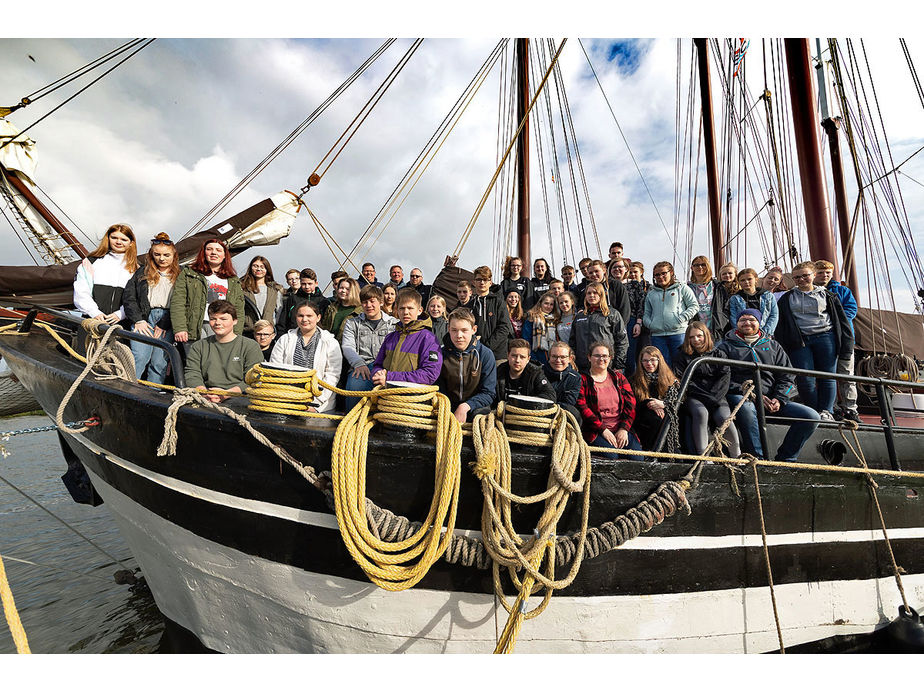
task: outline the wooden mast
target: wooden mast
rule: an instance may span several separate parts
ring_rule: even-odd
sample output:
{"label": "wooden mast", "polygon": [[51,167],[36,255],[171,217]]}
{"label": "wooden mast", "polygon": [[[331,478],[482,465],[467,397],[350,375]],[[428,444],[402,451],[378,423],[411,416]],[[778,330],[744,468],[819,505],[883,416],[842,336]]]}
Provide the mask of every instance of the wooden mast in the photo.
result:
{"label": "wooden mast", "polygon": [[816,40],[818,59],[817,65],[821,122],[827,136],[830,156],[839,234],[843,261],[840,279],[846,281],[854,296],[859,300],[859,286],[852,240],[850,230],[851,225],[848,205],[844,170],[839,143],[840,118],[831,118],[827,103],[826,88],[820,41]]}
{"label": "wooden mast", "polygon": [[708,38],[693,38],[697,51],[705,153],[707,174],[710,223],[714,264],[716,273],[726,261],[724,233],[722,220],[714,123],[708,53]]}
{"label": "wooden mast", "polygon": [[784,45],[794,128],[809,246],[810,259],[815,260],[825,259],[838,265],[822,169],[820,142],[816,119],[817,109],[812,83],[811,65],[808,39],[784,39]]}
{"label": "wooden mast", "polygon": [[527,111],[530,99],[528,64],[528,54],[529,38],[516,39],[516,59],[518,80],[517,91],[517,123],[527,119],[518,137],[517,150],[517,192],[518,208],[517,231],[517,254],[523,262],[523,276],[531,276],[532,272],[530,237],[529,184],[529,125]]}

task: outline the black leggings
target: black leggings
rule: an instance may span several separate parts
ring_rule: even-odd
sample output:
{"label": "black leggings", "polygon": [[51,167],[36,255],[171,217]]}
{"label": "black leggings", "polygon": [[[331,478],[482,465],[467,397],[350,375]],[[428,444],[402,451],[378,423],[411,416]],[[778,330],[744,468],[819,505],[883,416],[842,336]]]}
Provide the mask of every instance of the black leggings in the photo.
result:
{"label": "black leggings", "polygon": [[[690,432],[693,443],[693,453],[702,455],[709,443],[710,423],[715,427],[720,426],[730,415],[730,409],[727,403],[724,403],[710,407],[699,400],[694,398],[688,398],[685,403],[690,419]],[[734,423],[727,428],[723,437],[729,442],[728,454],[732,457],[737,457],[741,454],[737,430]]]}

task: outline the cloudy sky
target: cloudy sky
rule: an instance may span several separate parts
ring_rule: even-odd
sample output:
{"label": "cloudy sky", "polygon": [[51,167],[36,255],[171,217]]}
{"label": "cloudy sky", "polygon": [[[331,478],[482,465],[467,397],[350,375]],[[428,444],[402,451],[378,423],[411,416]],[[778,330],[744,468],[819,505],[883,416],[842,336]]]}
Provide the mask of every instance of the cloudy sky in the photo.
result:
{"label": "cloudy sky", "polygon": [[[95,241],[111,222],[129,222],[143,240],[163,230],[179,238],[381,44],[383,39],[213,39],[160,39],[30,131],[38,145],[37,181],[84,233]],[[678,52],[677,39],[582,39],[610,102],[604,100],[577,39],[570,39],[562,55],[561,65],[601,245],[622,240],[628,255],[647,264],[673,256],[674,203]],[[497,38],[427,39],[321,183],[308,194],[308,205],[342,245],[349,247],[357,240],[498,40]],[[495,68],[446,145],[370,253],[356,259],[372,259],[383,278],[392,263],[421,266],[428,281],[460,239],[496,167],[499,66]],[[226,209],[225,217],[282,189],[298,189],[412,41],[400,38],[383,57]],[[0,43],[0,101],[6,106],[123,43],[125,39],[3,39]],[[866,43],[896,163],[924,144],[923,110],[915,94],[896,39],[876,39]],[[278,279],[288,267],[310,266],[326,276],[337,264],[303,211],[290,238],[259,251],[271,260]],[[459,261],[465,268],[493,262],[494,200],[489,200]],[[924,209],[924,161],[911,160],[902,189],[912,228],[918,228]],[[540,193],[533,191],[534,256],[554,257],[560,267],[564,249],[556,226],[550,249]],[[23,129],[87,83],[84,78],[11,115],[10,120]],[[702,176],[691,251],[709,253],[704,180]],[[29,263],[27,253],[8,231],[0,234],[3,264]],[[755,94],[763,88],[760,39],[752,37],[749,69]],[[739,264],[762,268],[765,258],[756,239],[740,249]],[[690,41],[680,43],[681,95],[685,99],[691,54]],[[902,309],[911,310],[908,286],[896,275]],[[643,182],[608,107],[612,108],[644,178]],[[924,56],[924,42],[907,39],[913,57]],[[678,265],[688,264],[687,247],[681,243]],[[236,262],[242,272],[250,252]]]}

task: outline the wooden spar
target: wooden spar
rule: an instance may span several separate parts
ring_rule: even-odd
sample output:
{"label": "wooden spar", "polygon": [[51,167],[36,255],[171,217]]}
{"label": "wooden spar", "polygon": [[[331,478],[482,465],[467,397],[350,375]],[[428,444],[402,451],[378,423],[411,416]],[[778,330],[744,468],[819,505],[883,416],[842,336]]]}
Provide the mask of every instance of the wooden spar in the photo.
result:
{"label": "wooden spar", "polygon": [[708,54],[708,38],[694,38],[693,42],[697,49],[704,136],[704,144],[708,184],[708,195],[713,254],[713,259],[716,272],[726,261],[724,234],[721,217],[721,209],[715,136]]}
{"label": "wooden spar", "polygon": [[830,154],[839,232],[843,257],[842,273],[838,278],[845,281],[859,302],[859,288],[854,250],[850,232],[851,220],[847,198],[844,172],[839,144],[839,125],[838,120],[828,117],[823,120],[821,124],[827,134]]}
{"label": "wooden spar", "polygon": [[[522,259],[524,276],[530,276],[532,268],[530,238],[529,185],[529,123],[527,119],[518,137],[517,152],[517,189],[518,211],[517,234],[517,255]],[[527,109],[530,102],[528,64],[528,52],[529,38],[516,39],[516,55],[518,80],[517,103],[517,123],[521,122],[527,117]]]}
{"label": "wooden spar", "polygon": [[82,244],[32,192],[29,188],[17,175],[0,165],[3,175],[9,180],[19,193],[23,195],[29,203],[48,223],[75,252],[82,259],[88,257],[88,252]]}
{"label": "wooden spar", "polygon": [[822,120],[821,124],[827,135],[831,160],[832,178],[843,262],[840,280],[845,280],[855,297],[859,300],[859,289],[853,245],[850,232],[851,224],[847,198],[845,177],[839,142],[840,119],[831,117],[826,94],[826,85],[820,40],[816,39],[818,86],[820,111]]}
{"label": "wooden spar", "polygon": [[809,246],[810,259],[815,260],[825,259],[835,264],[836,272],[838,263],[829,213],[821,160],[821,153],[817,125],[817,112],[815,96],[812,86],[811,67],[808,39],[784,39],[790,96]]}

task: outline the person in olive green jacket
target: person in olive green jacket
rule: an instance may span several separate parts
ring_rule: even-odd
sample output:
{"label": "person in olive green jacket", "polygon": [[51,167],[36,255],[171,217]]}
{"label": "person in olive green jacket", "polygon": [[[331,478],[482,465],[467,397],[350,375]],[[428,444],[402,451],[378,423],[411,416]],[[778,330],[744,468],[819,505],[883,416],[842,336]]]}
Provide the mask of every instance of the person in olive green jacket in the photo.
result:
{"label": "person in olive green jacket", "polygon": [[[207,306],[215,300],[227,300],[233,305],[239,315],[244,315],[244,297],[242,287],[231,262],[231,258],[225,241],[213,239],[204,243],[191,266],[183,268],[174,286],[170,309],[176,343],[188,345],[213,332],[208,326]],[[243,333],[243,321],[238,321],[234,327],[234,332],[239,335]]]}

